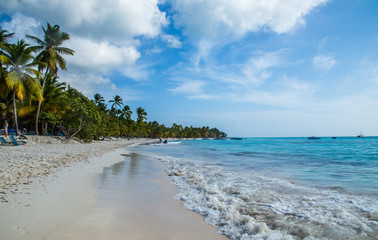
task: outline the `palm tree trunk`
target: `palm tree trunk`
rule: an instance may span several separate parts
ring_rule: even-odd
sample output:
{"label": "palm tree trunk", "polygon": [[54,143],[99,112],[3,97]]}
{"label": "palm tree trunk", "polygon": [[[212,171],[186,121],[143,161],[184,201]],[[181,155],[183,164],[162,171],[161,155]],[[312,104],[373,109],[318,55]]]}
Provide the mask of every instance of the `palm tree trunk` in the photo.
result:
{"label": "palm tree trunk", "polygon": [[[38,127],[38,123],[39,117],[42,101],[39,101],[38,104],[37,113],[36,113],[35,130],[37,135],[39,135]],[[47,74],[49,70],[49,65],[46,69],[46,70],[42,84],[42,96],[43,94],[44,86],[47,78]]]}
{"label": "palm tree trunk", "polygon": [[36,113],[35,128],[36,134],[39,135],[38,126],[38,122],[40,111],[41,105],[41,101],[39,101],[38,104],[37,113]]}
{"label": "palm tree trunk", "polygon": [[13,92],[13,103],[14,115],[14,119],[16,127],[16,133],[17,137],[19,135],[18,124],[17,114],[16,101],[16,89],[14,89]]}

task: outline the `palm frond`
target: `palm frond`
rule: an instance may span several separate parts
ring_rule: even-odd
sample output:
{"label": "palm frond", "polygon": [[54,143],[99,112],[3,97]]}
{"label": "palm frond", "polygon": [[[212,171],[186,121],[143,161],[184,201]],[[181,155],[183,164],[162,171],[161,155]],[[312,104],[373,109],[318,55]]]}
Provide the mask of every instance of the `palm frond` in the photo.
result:
{"label": "palm frond", "polygon": [[32,113],[36,111],[36,105],[28,105],[26,106],[22,106],[18,107],[18,111],[17,112],[20,117],[21,117],[32,114]]}
{"label": "palm frond", "polygon": [[10,58],[8,58],[4,55],[0,55],[0,62],[4,63],[5,64],[11,63],[12,62],[8,59]]}
{"label": "palm frond", "polygon": [[62,54],[70,55],[74,55],[75,51],[71,49],[63,47],[56,47],[54,48],[57,53]]}
{"label": "palm frond", "polygon": [[18,98],[18,100],[19,98],[22,102],[25,96],[25,88],[23,84],[18,84],[15,90],[16,90],[16,95]]}
{"label": "palm frond", "polygon": [[5,76],[5,83],[8,88],[12,90],[17,86],[17,84],[20,80],[20,78],[16,72],[14,71],[13,71],[9,73]]}
{"label": "palm frond", "polygon": [[25,70],[24,68],[25,72],[30,73],[36,76],[37,77],[39,77],[41,74],[41,72],[33,68],[25,68]]}
{"label": "palm frond", "polygon": [[66,66],[66,62],[64,58],[62,56],[58,55],[56,56],[59,67],[63,70],[67,70]]}
{"label": "palm frond", "polygon": [[37,37],[30,35],[26,35],[26,37],[34,41],[39,45],[42,45],[40,46],[39,47],[43,46],[44,45],[44,41],[40,39]]}

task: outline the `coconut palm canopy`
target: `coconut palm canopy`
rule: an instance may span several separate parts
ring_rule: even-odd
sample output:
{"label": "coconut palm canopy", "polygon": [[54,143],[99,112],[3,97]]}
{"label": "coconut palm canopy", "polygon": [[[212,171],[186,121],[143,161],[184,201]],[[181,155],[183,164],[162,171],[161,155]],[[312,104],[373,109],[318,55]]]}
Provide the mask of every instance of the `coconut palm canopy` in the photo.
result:
{"label": "coconut palm canopy", "polygon": [[52,26],[47,22],[47,28],[42,26],[44,34],[44,39],[42,40],[34,36],[26,35],[29,38],[33,40],[38,44],[35,46],[35,50],[40,53],[36,57],[37,61],[46,63],[46,65],[40,65],[40,70],[43,70],[46,66],[51,74],[56,74],[58,70],[58,66],[63,70],[67,70],[66,65],[66,60],[60,55],[74,55],[75,51],[71,49],[60,46],[66,41],[70,39],[69,34],[60,31],[60,27],[57,25]]}
{"label": "coconut palm canopy", "polygon": [[[33,95],[38,100],[42,100],[41,86],[36,78],[34,78],[40,76],[40,72],[33,68],[39,65],[39,63],[32,60],[34,59],[33,54],[36,48],[29,46],[24,40],[20,40],[15,44],[11,44],[3,45],[2,48],[3,64],[7,70],[3,75],[1,84],[0,89],[3,94],[10,92],[13,92],[12,96],[13,100],[13,106],[14,121],[16,128],[18,134],[18,129],[17,111],[16,100],[24,101],[22,100],[28,95],[30,99]],[[29,74],[35,74],[33,76]]]}

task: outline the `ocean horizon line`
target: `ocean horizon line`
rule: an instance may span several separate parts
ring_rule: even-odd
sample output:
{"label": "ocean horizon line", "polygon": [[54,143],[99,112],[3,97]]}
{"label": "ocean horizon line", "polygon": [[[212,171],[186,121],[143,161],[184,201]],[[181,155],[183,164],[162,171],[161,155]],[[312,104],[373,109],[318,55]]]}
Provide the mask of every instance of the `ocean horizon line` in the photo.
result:
{"label": "ocean horizon line", "polygon": [[[314,135],[310,135],[308,136],[247,136],[233,136],[227,137],[227,139],[234,138],[306,138],[311,137],[328,138],[360,138],[356,136],[348,136],[346,135],[342,136],[332,135],[328,136]],[[374,138],[378,137],[378,134],[377,136],[373,135],[366,135],[362,138]]]}

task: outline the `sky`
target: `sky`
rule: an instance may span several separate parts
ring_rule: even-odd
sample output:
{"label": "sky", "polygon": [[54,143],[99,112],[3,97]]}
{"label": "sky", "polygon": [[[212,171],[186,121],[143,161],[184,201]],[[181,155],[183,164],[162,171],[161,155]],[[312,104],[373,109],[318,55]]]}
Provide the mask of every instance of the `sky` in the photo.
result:
{"label": "sky", "polygon": [[216,127],[231,136],[254,137],[341,136],[357,136],[361,131],[368,136],[378,136],[378,1],[374,0],[191,0],[64,0],[0,0],[0,27],[16,34],[13,40],[24,39],[26,34],[43,38],[42,26],[58,24],[71,38],[63,45],[76,51],[74,56],[64,56],[68,64],[68,71],[59,71],[60,80],[66,82],[93,100],[94,93],[100,93],[108,102],[114,95],[120,95],[133,110],[141,106],[147,111],[149,120],[170,126],[174,123],[198,127],[203,126]]}

